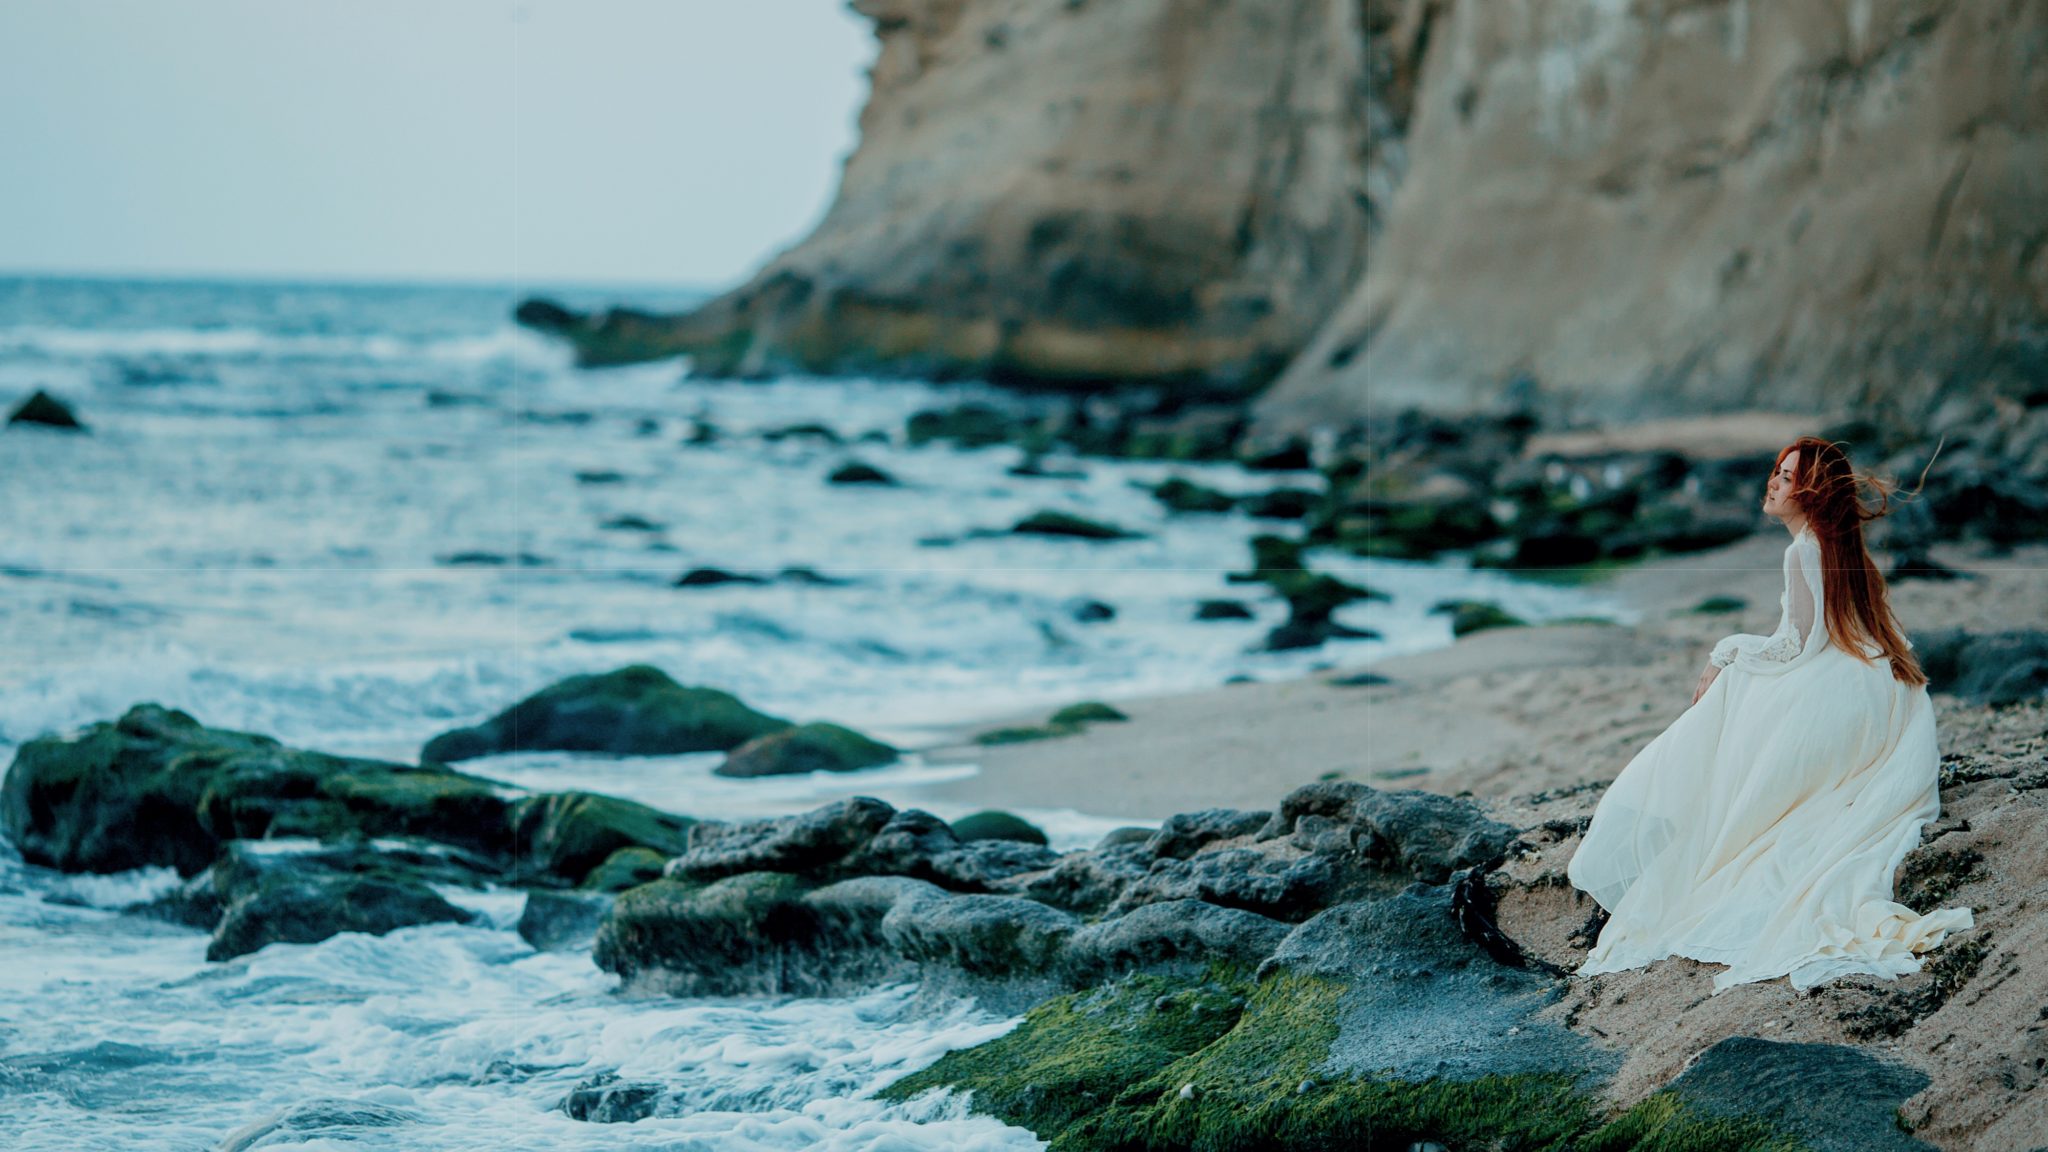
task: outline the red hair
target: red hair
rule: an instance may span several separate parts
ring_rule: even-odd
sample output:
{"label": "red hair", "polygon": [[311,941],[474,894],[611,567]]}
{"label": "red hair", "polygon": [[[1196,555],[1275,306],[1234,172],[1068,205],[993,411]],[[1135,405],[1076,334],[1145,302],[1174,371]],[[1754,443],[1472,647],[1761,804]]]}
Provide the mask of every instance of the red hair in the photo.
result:
{"label": "red hair", "polygon": [[[1799,453],[1792,494],[1820,545],[1825,616],[1829,636],[1844,650],[1869,664],[1862,650],[1865,641],[1880,648],[1896,679],[1909,685],[1924,685],[1928,679],[1908,647],[1889,605],[1886,585],[1866,547],[1862,525],[1889,512],[1892,487],[1870,476],[1853,471],[1840,444],[1809,436],[1798,439],[1779,453],[1773,470],[1781,467],[1787,454]],[[1858,490],[1866,484],[1878,494],[1878,504],[1865,503]]]}

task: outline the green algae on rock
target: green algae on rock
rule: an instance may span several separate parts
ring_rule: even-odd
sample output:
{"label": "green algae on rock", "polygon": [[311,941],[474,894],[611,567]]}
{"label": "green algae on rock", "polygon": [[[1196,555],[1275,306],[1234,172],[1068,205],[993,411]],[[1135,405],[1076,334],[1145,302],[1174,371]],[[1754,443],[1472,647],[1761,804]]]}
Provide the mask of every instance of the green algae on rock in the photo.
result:
{"label": "green algae on rock", "polygon": [[729,750],[757,736],[791,727],[791,722],[753,710],[728,692],[706,687],[685,687],[651,665],[631,665],[607,673],[572,676],[528,697],[482,724],[437,735],[422,751],[422,760],[447,763],[503,752],[541,750],[601,752],[619,755],[664,755]]}
{"label": "green algae on rock", "polygon": [[825,771],[845,772],[887,764],[899,758],[898,749],[846,727],[828,722],[815,722],[762,734],[731,750],[714,772],[719,776],[752,777]]}

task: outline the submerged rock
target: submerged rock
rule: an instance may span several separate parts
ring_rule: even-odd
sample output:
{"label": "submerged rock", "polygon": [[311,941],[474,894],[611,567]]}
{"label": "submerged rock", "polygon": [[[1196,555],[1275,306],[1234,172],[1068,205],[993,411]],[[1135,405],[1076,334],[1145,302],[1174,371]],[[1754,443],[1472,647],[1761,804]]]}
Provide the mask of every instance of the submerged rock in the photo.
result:
{"label": "submerged rock", "polygon": [[534,694],[479,725],[435,736],[422,750],[422,760],[447,763],[504,752],[542,750],[601,752],[617,755],[667,755],[706,751],[728,751],[760,735],[790,727],[789,721],[757,712],[727,692],[705,687],[685,687],[650,665],[632,665],[608,673],[573,676]]}

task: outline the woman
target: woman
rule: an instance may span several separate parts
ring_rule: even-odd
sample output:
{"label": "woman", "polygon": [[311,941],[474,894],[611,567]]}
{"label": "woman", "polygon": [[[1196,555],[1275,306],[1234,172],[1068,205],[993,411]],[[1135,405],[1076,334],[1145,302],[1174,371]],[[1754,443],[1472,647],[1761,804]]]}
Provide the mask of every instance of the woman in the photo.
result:
{"label": "woman", "polygon": [[1865,505],[1841,447],[1805,436],[1780,453],[1762,508],[1794,536],[1783,558],[1785,589],[1778,628],[1771,636],[1734,635],[1717,644],[1694,692],[1694,704],[1636,756],[1606,791],[1567,872],[1611,914],[1579,974],[1631,969],[1674,954],[1730,966],[1714,977],[1714,990],[1788,975],[1795,990],[1859,972],[1889,979],[1920,969],[1920,955],[1974,922],[1967,907],[1919,914],[1891,899],[1893,873],[1939,811],[1937,742],[1926,679],[1890,612],[1884,583],[1864,546],[1862,524],[1885,511]]}

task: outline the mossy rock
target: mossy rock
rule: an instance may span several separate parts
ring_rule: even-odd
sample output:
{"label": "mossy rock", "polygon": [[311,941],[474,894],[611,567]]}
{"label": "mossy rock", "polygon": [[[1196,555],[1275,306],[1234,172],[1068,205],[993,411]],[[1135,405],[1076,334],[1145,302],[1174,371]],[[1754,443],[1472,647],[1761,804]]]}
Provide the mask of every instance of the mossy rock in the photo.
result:
{"label": "mossy rock", "polygon": [[949,440],[966,449],[1009,442],[1020,438],[1025,422],[990,405],[971,402],[946,409],[930,409],[917,412],[908,419],[906,427],[907,442],[914,446],[941,440]]}
{"label": "mossy rock", "polygon": [[1704,599],[1690,610],[1699,614],[1724,614],[1742,611],[1747,607],[1747,602],[1744,598],[1722,595],[1716,595]]}
{"label": "mossy rock", "polygon": [[1171,511],[1193,513],[1217,513],[1230,511],[1237,503],[1236,498],[1219,490],[1179,477],[1172,477],[1152,487],[1151,494]]}
{"label": "mossy rock", "polygon": [[1049,842],[1046,834],[1035,826],[1009,812],[987,810],[974,813],[949,823],[956,837],[962,841],[983,840],[1005,840],[1045,845]]}
{"label": "mossy rock", "polygon": [[85,427],[68,407],[47,392],[39,389],[15,408],[7,420],[8,424],[28,424],[73,431],[85,431]]}
{"label": "mossy rock", "polygon": [[714,773],[720,776],[741,777],[808,773],[820,771],[845,772],[887,764],[898,758],[898,749],[843,726],[822,721],[761,735],[732,750]]}
{"label": "mossy rock", "polygon": [[753,710],[727,692],[705,687],[685,687],[650,665],[633,665],[607,673],[572,676],[531,696],[480,725],[448,732],[431,740],[422,751],[423,760],[447,763],[502,752],[541,750],[597,752],[619,755],[668,755],[707,751],[728,751],[760,735],[789,728],[791,722]]}
{"label": "mossy rock", "polygon": [[747,991],[753,968],[784,950],[819,939],[819,917],[801,898],[816,887],[813,882],[785,873],[748,872],[706,884],[670,879],[659,879],[621,893],[600,928],[591,955],[598,968],[627,977],[667,972],[669,957],[689,957],[689,967],[711,982],[698,991]]}
{"label": "mossy rock", "polygon": [[582,792],[538,795],[515,803],[509,815],[521,870],[528,875],[548,875],[576,884],[619,852],[633,847],[648,850],[663,860],[686,851],[691,818],[665,813],[627,799]]}
{"label": "mossy rock", "polygon": [[894,476],[875,466],[859,460],[850,460],[837,467],[828,477],[828,483],[835,485],[897,486],[898,482]]}
{"label": "mossy rock", "polygon": [[1121,722],[1130,719],[1126,714],[1112,706],[1098,701],[1083,701],[1063,707],[1050,716],[1049,723],[1053,725],[1076,725],[1093,722]]}
{"label": "mossy rock", "polygon": [[1163,1152],[1195,1148],[1216,1152],[1305,1152],[1339,1148],[1402,1149],[1433,1142],[1452,1148],[1504,1148],[1538,1152],[1792,1152],[1805,1146],[1755,1119],[1711,1117],[1666,1091],[1611,1119],[1571,1073],[1415,1081],[1325,1073],[1341,1019],[1342,985],[1326,978],[1283,972],[1255,984],[1236,973],[1213,968],[1207,979],[1193,983],[1140,973],[1096,989],[1059,996],[1032,1009],[1018,1028],[982,1045],[950,1052],[934,1064],[881,1090],[880,1098],[903,1102],[935,1087],[970,1093],[970,1108],[1033,1131],[1059,1152]]}
{"label": "mossy rock", "polygon": [[605,892],[620,892],[660,879],[669,857],[653,849],[636,845],[618,849],[584,877],[580,887],[588,891]]}
{"label": "mossy rock", "polygon": [[1440,602],[1431,609],[1432,614],[1450,614],[1453,634],[1458,637],[1490,629],[1526,626],[1526,622],[1489,601],[1456,600]]}
{"label": "mossy rock", "polygon": [[1143,538],[1144,534],[1074,514],[1055,510],[1042,510],[1019,520],[1011,529],[1012,533],[1095,540],[1114,540]]}
{"label": "mossy rock", "polygon": [[507,859],[512,843],[506,820],[508,804],[492,783],[435,766],[418,767],[287,748],[268,736],[205,727],[187,713],[147,703],[71,735],[33,739],[19,750],[0,791],[0,822],[27,860],[67,871],[110,872],[163,864],[190,876],[211,865],[226,840],[294,836],[322,838],[417,836],[474,851],[493,860]]}
{"label": "mossy rock", "polygon": [[974,743],[982,745],[1001,745],[1027,742],[1073,734],[1081,729],[1075,726],[1035,725],[1001,727],[981,732],[974,737]]}

